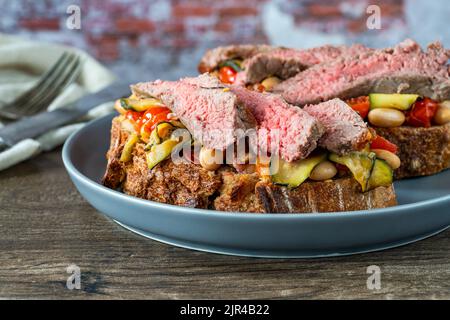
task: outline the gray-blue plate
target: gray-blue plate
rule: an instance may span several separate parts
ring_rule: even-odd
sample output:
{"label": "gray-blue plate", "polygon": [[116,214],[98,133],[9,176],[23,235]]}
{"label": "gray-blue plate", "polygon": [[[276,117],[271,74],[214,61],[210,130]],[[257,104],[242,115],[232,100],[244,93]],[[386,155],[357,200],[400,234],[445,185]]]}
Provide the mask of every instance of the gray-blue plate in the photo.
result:
{"label": "gray-blue plate", "polygon": [[182,247],[218,253],[260,257],[320,257],[353,254],[384,249],[406,244],[428,237],[444,230],[450,226],[450,170],[434,176],[400,181],[395,184],[400,205],[392,208],[342,213],[314,214],[258,214],[230,213],[173,206],[140,199],[103,187],[99,182],[105,170],[106,163],[105,154],[109,145],[112,114],[89,124],[68,139],[63,150],[63,160],[71,179],[85,199],[97,209],[129,230],[152,239]]}

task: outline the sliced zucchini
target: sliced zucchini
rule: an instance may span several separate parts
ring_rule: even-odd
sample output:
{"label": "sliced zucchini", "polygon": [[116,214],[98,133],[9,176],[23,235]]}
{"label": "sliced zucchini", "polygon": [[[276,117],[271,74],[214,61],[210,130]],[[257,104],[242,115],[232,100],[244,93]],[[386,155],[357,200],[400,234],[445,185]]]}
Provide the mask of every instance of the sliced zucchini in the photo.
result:
{"label": "sliced zucchini", "polygon": [[171,154],[172,150],[176,147],[179,142],[175,140],[169,139],[159,144],[152,146],[150,152],[146,153],[146,158],[148,167],[151,171],[155,166],[167,158]]}
{"label": "sliced zucchini", "polygon": [[220,63],[219,66],[219,68],[227,66],[232,68],[237,72],[243,71],[241,65],[242,61],[237,59],[231,59]]}
{"label": "sliced zucchini", "polygon": [[376,156],[373,152],[368,153],[364,152],[353,152],[349,154],[342,156],[335,154],[330,154],[330,160],[339,164],[344,165],[351,171],[355,179],[361,186],[363,192],[368,191],[368,182],[375,162]]}
{"label": "sliced zucchini", "polygon": [[393,180],[393,169],[388,165],[386,161],[380,159],[376,159],[374,165],[370,178],[368,182],[367,190],[371,190],[381,186],[388,186],[392,184]]}
{"label": "sliced zucchini", "polygon": [[381,108],[392,108],[405,111],[409,109],[412,105],[420,96],[416,94],[387,94],[375,93],[369,95],[370,109]]}
{"label": "sliced zucchini", "polygon": [[138,135],[136,133],[132,133],[128,138],[124,146],[120,159],[120,161],[124,162],[128,162],[130,161],[132,157],[132,153],[135,146],[139,139]]}
{"label": "sliced zucchini", "polygon": [[143,112],[152,107],[161,107],[165,106],[162,102],[158,100],[153,98],[137,99],[128,98],[124,98],[119,100],[120,101],[120,105],[123,109],[127,110],[131,110],[139,112]]}
{"label": "sliced zucchini", "polygon": [[319,154],[310,156],[309,158],[292,162],[285,161],[278,157],[271,159],[270,168],[270,174],[272,178],[272,182],[283,185],[293,188],[297,187],[303,183],[310,175],[312,171],[316,166],[327,158],[327,154],[323,152]]}
{"label": "sliced zucchini", "polygon": [[161,122],[154,128],[150,134],[148,136],[148,132],[141,132],[141,136],[145,135],[144,139],[147,143],[146,150],[150,150],[150,148],[154,145],[162,143],[165,139],[169,138],[170,134],[177,128],[175,126],[168,122]]}

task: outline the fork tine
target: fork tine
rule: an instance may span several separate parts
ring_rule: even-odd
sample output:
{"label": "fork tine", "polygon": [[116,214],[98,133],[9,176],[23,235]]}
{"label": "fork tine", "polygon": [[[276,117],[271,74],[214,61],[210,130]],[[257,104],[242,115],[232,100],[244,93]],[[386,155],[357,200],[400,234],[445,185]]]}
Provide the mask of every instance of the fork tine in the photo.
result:
{"label": "fork tine", "polygon": [[46,108],[68,85],[74,81],[79,74],[80,64],[80,59],[75,56],[74,60],[69,63],[59,77],[51,84],[51,88],[49,88],[41,95],[33,101],[27,107],[23,109],[23,115],[26,116],[34,113],[38,111]]}
{"label": "fork tine", "polygon": [[53,78],[64,70],[64,66],[67,62],[70,56],[66,51],[61,56],[53,65],[38,81],[31,89],[22,94],[19,98],[15,100],[3,107],[0,111],[0,116],[6,119],[12,120],[16,120],[22,117],[22,110],[26,108],[30,102],[36,99],[36,97],[45,92],[46,88],[51,84]]}
{"label": "fork tine", "polygon": [[44,97],[48,95],[52,89],[60,80],[64,75],[68,67],[72,63],[75,58],[75,56],[71,54],[67,54],[63,62],[58,67],[53,74],[49,77],[47,79],[39,88],[35,95],[22,106],[21,111],[25,111],[26,110],[37,102],[42,100]]}
{"label": "fork tine", "polygon": [[79,64],[79,58],[75,55],[70,54],[65,64],[61,66],[60,70],[53,75],[41,89],[41,92],[37,95],[20,109],[20,116],[26,116],[32,114],[33,110],[41,110],[48,106],[61,90],[67,83],[70,79],[69,75],[73,72],[75,67]]}
{"label": "fork tine", "polygon": [[47,108],[56,97],[66,88],[77,79],[81,71],[81,60],[77,57],[73,63],[69,66],[64,74],[58,80],[51,89],[46,96],[42,97],[41,101],[36,101],[36,103],[28,107],[27,110],[24,110],[24,115],[30,115],[42,111]]}
{"label": "fork tine", "polygon": [[29,102],[34,97],[41,92],[41,89],[47,85],[49,80],[60,70],[61,66],[65,64],[68,57],[68,53],[64,52],[54,65],[46,72],[44,74],[36,84],[29,90],[17,98],[13,103],[16,105],[20,105]]}

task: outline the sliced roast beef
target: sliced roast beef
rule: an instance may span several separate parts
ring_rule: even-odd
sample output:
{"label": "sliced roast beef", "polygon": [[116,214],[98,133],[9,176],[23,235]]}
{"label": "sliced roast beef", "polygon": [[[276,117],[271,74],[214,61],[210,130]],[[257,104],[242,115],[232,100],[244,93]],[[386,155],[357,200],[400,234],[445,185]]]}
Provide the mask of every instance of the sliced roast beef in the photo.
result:
{"label": "sliced roast beef", "polygon": [[[243,87],[235,86],[226,86],[238,98],[239,104],[246,107],[252,114],[256,120],[257,126],[256,139],[251,141],[257,144],[258,151],[264,152],[279,153],[281,157],[287,161],[292,161],[305,158],[317,147],[317,142],[324,132],[323,128],[317,120],[301,109],[287,104],[281,96],[268,93],[262,93],[249,90]],[[185,82],[205,88],[226,88],[216,77],[214,77],[205,74],[195,78],[187,78],[180,80]]]}
{"label": "sliced roast beef", "polygon": [[343,101],[339,99],[334,99],[318,104],[306,106],[302,109],[318,120],[325,128],[325,132],[319,141],[320,146],[330,151],[340,154],[344,154],[353,151],[362,149],[370,140],[372,136],[366,124],[360,116],[348,105]]}
{"label": "sliced roast beef", "polygon": [[349,47],[341,46],[332,46],[328,45],[309,49],[294,49],[279,47],[273,47],[265,45],[236,45],[216,48],[207,52],[202,59],[199,65],[199,72],[210,72],[217,68],[221,62],[236,58],[244,60],[243,65],[244,71],[239,73],[236,84],[242,85],[250,83],[257,83],[269,76],[276,76],[282,79],[286,79],[292,77],[301,71],[314,65],[331,61],[341,56],[346,56],[364,53],[373,51],[374,50],[358,44]]}
{"label": "sliced roast beef", "polygon": [[266,45],[230,45],[228,46],[222,46],[212,49],[208,50],[202,58],[199,64],[198,69],[200,73],[210,72],[217,68],[221,62],[232,59],[246,59],[251,57],[259,53],[266,52],[273,50],[273,47]]}
{"label": "sliced roast beef", "polygon": [[415,93],[430,97],[437,100],[445,100],[450,98],[450,79],[448,63],[450,51],[444,49],[440,43],[435,43],[429,46],[427,51],[423,52],[418,44],[410,40],[406,40],[392,49],[378,50],[355,55],[341,57],[332,62],[314,66],[281,83],[274,88],[274,92],[280,93],[289,103],[301,106],[328,100],[336,97],[344,99],[365,95],[372,92],[385,93]]}
{"label": "sliced roast beef", "polygon": [[317,147],[317,142],[323,133],[323,127],[318,121],[300,108],[289,105],[278,95],[267,93],[261,93],[249,90],[243,87],[234,86],[230,89],[239,99],[253,114],[258,124],[258,131],[257,136],[259,149],[263,152],[269,151],[270,153],[278,152],[282,158],[288,161],[292,161],[305,158]]}
{"label": "sliced roast beef", "polygon": [[256,83],[260,82],[268,76],[276,76],[282,79],[287,79],[312,66],[315,65],[332,61],[339,57],[346,56],[352,56],[373,51],[374,50],[361,45],[354,45],[349,47],[341,46],[338,47],[327,45],[325,46],[304,50],[298,49],[277,48],[267,52],[259,53],[252,57],[244,61],[243,65],[244,71],[238,75],[239,84]]}
{"label": "sliced roast beef", "polygon": [[193,81],[186,80],[178,81],[164,81],[158,80],[154,82],[135,84],[132,88],[133,93],[139,96],[149,96],[158,98],[172,110],[177,115],[193,136],[205,146],[209,148],[223,150],[237,141],[236,133],[240,130],[246,130],[256,126],[256,122],[253,116],[246,107],[242,106],[235,94],[220,87],[216,86],[207,87],[209,82],[207,78],[203,77]]}

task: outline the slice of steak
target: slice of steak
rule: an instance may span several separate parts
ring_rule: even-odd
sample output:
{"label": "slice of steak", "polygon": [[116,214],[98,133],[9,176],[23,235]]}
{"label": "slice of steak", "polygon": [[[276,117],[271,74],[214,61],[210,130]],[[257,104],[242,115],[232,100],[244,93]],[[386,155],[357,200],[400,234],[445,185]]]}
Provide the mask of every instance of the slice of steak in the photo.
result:
{"label": "slice of steak", "polygon": [[344,154],[352,151],[361,150],[370,141],[372,136],[366,124],[359,114],[343,101],[339,99],[334,99],[319,104],[306,106],[302,109],[318,120],[325,128],[325,132],[319,141],[320,146],[330,151],[340,154]]}
{"label": "slice of steak", "polygon": [[286,79],[292,77],[301,71],[314,65],[331,61],[341,56],[354,55],[374,51],[362,45],[357,44],[349,47],[343,46],[333,46],[329,45],[307,49],[297,49],[278,47],[273,47],[265,45],[235,45],[217,48],[207,51],[199,65],[199,70],[201,73],[214,71],[222,62],[231,59],[242,59],[244,71],[239,72],[236,83],[240,85],[257,83],[269,76],[276,76],[282,79]]}
{"label": "slice of steak", "polygon": [[258,146],[260,151],[264,152],[279,153],[281,157],[287,161],[293,161],[305,158],[317,147],[317,142],[322,135],[324,130],[320,123],[306,112],[299,108],[289,105],[278,95],[267,93],[261,93],[237,86],[232,86],[230,89],[239,99],[253,114],[258,124]]}
{"label": "slice of steak", "polygon": [[223,87],[213,86],[207,86],[209,82],[208,78],[213,78],[204,76],[195,80],[189,79],[178,81],[163,81],[159,80],[154,82],[140,83],[132,86],[133,93],[139,96],[151,96],[159,99],[173,111],[194,137],[198,141],[208,148],[222,150],[235,143],[238,138],[236,134],[240,130],[247,130],[256,126],[256,122],[252,114],[248,111],[246,107],[240,104],[236,95]]}
{"label": "slice of steak", "polygon": [[342,57],[332,62],[314,66],[281,83],[274,88],[274,92],[280,93],[289,103],[301,106],[312,103],[316,103],[338,97],[344,99],[365,95],[372,92],[385,93],[415,93],[430,97],[437,100],[445,100],[450,98],[450,79],[448,62],[450,51],[444,49],[440,43],[431,44],[426,52],[422,51],[419,45],[411,40],[406,40],[394,48],[374,51],[355,55]]}
{"label": "slice of steak", "polygon": [[228,88],[239,99],[239,104],[244,106],[251,112],[255,119],[257,124],[257,141],[252,140],[252,142],[258,143],[258,149],[263,152],[268,151],[272,153],[279,152],[280,156],[287,161],[293,161],[307,157],[317,146],[317,142],[324,132],[323,128],[317,120],[301,109],[287,104],[281,96],[268,93],[261,93],[237,86],[225,86],[215,77],[204,75],[194,78],[186,78],[182,80],[186,82],[206,88],[215,88],[219,87]]}
{"label": "slice of steak", "polygon": [[260,82],[268,76],[276,76],[282,79],[287,79],[310,67],[318,64],[327,63],[343,56],[353,56],[357,54],[372,52],[374,50],[358,44],[349,47],[343,46],[332,46],[328,45],[309,49],[299,49],[277,48],[267,52],[259,53],[252,57],[244,61],[243,65],[244,71],[238,75],[239,84],[251,84]]}
{"label": "slice of steak", "polygon": [[198,69],[200,73],[210,72],[217,68],[221,62],[232,59],[246,59],[251,57],[259,53],[273,50],[273,47],[266,45],[230,45],[228,46],[221,46],[207,51],[202,58],[198,66]]}

